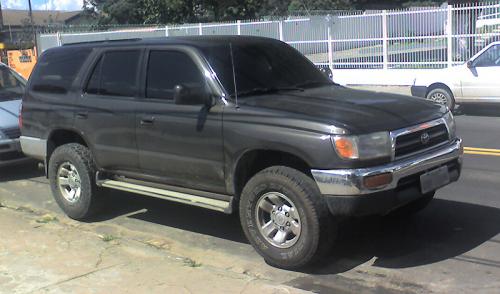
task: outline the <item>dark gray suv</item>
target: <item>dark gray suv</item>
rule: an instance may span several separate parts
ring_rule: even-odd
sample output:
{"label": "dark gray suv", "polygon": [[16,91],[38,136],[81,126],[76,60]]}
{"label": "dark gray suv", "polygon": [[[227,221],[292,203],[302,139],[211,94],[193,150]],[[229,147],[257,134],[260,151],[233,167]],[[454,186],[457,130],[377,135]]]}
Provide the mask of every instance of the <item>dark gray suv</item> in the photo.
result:
{"label": "dark gray suv", "polygon": [[284,268],[296,268],[306,265],[327,253],[334,239],[339,217],[389,213],[398,209],[411,213],[423,208],[433,197],[435,190],[458,179],[461,171],[462,140],[456,137],[453,116],[447,108],[418,98],[351,90],[335,84],[295,49],[280,41],[258,37],[213,36],[116,41],[68,45],[48,50],[42,55],[28,83],[23,102],[21,144],[25,153],[45,162],[53,193],[58,204],[73,219],[84,219],[97,212],[106,189],[116,189],[202,207],[228,213],[239,212],[243,230],[251,243],[269,264]]}

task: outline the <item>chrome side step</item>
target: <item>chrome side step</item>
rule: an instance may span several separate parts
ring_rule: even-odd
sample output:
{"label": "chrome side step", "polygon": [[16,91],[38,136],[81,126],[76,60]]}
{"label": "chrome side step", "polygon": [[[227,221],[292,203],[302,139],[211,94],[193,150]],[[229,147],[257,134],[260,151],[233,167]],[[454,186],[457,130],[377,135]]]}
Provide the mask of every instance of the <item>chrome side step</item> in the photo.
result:
{"label": "chrome side step", "polygon": [[232,201],[226,201],[199,196],[185,193],[162,189],[126,182],[114,180],[100,180],[97,185],[104,187],[124,191],[153,197],[177,202],[209,209],[231,214],[232,210]]}

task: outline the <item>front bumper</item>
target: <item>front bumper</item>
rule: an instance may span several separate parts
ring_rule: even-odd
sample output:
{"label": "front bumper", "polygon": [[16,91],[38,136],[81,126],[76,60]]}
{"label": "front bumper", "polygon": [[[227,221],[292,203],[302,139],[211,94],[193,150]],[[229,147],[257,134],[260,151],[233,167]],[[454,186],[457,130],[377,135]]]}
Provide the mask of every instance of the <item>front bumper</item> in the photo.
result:
{"label": "front bumper", "polygon": [[[425,172],[441,166],[448,165],[451,182],[458,180],[461,171],[463,150],[462,139],[456,139],[452,143],[409,158],[402,159],[385,165],[359,169],[313,170],[311,172],[322,194],[326,196],[332,213],[350,215],[381,213],[396,208],[421,196],[419,183],[419,176]],[[392,173],[392,181],[385,186],[375,189],[365,188],[364,183],[364,178],[385,173]],[[376,206],[382,201],[388,202],[380,207]],[[366,211],[356,208],[367,205]],[[338,204],[342,207],[335,207],[332,212],[332,205]],[[374,211],[369,211],[371,206]]]}
{"label": "front bumper", "polygon": [[0,167],[8,166],[18,164],[31,160],[22,153],[19,139],[7,139],[5,140],[0,140]]}

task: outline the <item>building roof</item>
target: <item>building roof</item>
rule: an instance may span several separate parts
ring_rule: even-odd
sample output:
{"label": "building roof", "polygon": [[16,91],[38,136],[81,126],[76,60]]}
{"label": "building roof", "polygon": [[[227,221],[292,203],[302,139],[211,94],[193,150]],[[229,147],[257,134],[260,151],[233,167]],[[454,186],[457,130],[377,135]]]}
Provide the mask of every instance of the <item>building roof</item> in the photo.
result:
{"label": "building roof", "polygon": [[[33,10],[33,20],[36,25],[46,25],[52,23],[64,24],[68,20],[76,16],[83,11],[61,11],[49,10],[45,11],[39,10]],[[3,25],[19,26],[22,25],[24,20],[29,18],[29,14],[28,10],[22,10],[2,9]]]}

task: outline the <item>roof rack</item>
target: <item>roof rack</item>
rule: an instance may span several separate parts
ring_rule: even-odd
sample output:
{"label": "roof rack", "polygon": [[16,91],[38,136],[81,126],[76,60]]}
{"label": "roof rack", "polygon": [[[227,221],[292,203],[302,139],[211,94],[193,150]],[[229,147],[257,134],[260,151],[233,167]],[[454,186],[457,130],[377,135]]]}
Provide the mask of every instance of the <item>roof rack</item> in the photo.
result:
{"label": "roof rack", "polygon": [[76,42],[63,44],[62,46],[80,45],[83,44],[93,44],[110,43],[119,42],[136,41],[140,41],[144,39],[142,38],[128,38],[130,39],[125,39],[107,40],[89,41]]}

